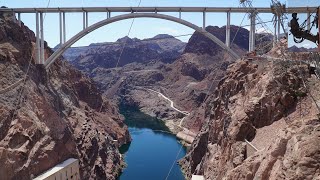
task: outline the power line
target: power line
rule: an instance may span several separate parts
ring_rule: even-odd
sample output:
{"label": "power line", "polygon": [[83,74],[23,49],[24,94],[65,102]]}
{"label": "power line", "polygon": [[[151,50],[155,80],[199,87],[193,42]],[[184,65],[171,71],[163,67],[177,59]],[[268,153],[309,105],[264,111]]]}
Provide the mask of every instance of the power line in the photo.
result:
{"label": "power line", "polygon": [[[126,38],[122,49],[117,62],[116,66],[117,68],[120,61],[122,55],[125,47],[126,45],[127,40]],[[129,37],[133,24],[135,20],[135,15],[134,17],[129,28],[129,30],[127,34],[127,37]],[[140,0],[138,6],[136,7],[140,7],[141,1],[143,0]]]}
{"label": "power line", "polygon": [[[13,89],[21,83],[19,82],[23,82],[23,84],[21,88],[20,87],[20,92],[19,92],[14,104],[14,109],[12,114],[11,121],[13,121],[14,116],[20,105],[21,101],[21,99],[25,90],[25,88],[28,76],[31,66],[34,53],[34,51],[32,50],[30,59],[29,60],[27,69],[25,75],[24,73],[24,78],[23,78],[9,86],[9,87],[5,89],[8,90],[8,91]],[[50,3],[50,0],[48,0],[47,7],[47,9]]]}
{"label": "power line", "polygon": [[[231,45],[232,45],[240,29],[240,27],[242,24],[247,14],[246,12],[245,14],[240,24],[240,25],[237,30],[233,39],[230,44]],[[247,10],[247,12],[248,12],[248,11]]]}
{"label": "power line", "polygon": [[[201,104],[205,103],[209,96],[211,90],[212,90],[214,82],[216,82],[217,81],[218,73],[215,73],[215,75],[213,79],[209,89],[205,97],[202,101]],[[171,167],[167,175],[165,180],[167,180],[174,166],[174,165],[178,159],[179,155],[180,154],[182,150],[182,146],[181,146]],[[190,132],[191,132],[188,128],[187,130],[188,130],[186,135],[187,136],[185,137],[190,136]],[[191,112],[195,109],[193,108],[190,112]],[[183,128],[182,125],[181,127]],[[193,58],[194,60],[194,57]]]}
{"label": "power line", "polygon": [[[273,20],[269,20],[271,21],[264,21],[256,23],[254,24],[256,25],[260,25],[261,24],[273,22]],[[251,25],[244,25],[242,26],[238,26],[240,27],[244,28],[242,27],[247,27]]]}

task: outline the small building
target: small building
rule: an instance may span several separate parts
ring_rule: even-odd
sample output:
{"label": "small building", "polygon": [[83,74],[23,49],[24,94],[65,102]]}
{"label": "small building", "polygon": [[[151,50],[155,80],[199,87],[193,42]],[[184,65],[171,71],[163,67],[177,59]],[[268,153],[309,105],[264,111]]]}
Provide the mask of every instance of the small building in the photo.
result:
{"label": "small building", "polygon": [[80,180],[79,167],[79,161],[78,159],[70,158],[63,162],[53,167],[42,174],[35,178],[33,179],[36,180]]}
{"label": "small building", "polygon": [[205,176],[199,175],[192,175],[192,179],[190,180],[205,180],[204,177]]}

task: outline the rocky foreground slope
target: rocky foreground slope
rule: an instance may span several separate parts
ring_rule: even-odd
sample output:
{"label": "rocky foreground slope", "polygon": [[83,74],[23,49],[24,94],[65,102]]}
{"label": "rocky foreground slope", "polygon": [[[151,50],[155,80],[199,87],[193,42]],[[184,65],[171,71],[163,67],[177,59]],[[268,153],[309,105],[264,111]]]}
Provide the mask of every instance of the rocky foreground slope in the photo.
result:
{"label": "rocky foreground slope", "polygon": [[[259,179],[263,180],[272,179],[320,179],[320,153],[319,149],[320,139],[320,88],[320,82],[314,76],[310,76],[309,66],[297,62],[278,60],[273,61],[261,60],[250,62],[243,59],[229,66],[226,75],[219,83],[215,91],[198,111],[202,111],[206,120],[200,132],[197,136],[185,158],[179,162],[188,178],[193,174],[204,175],[205,179]],[[244,141],[248,140],[259,150],[256,152],[250,152],[250,146]]]}
{"label": "rocky foreground slope", "polygon": [[[80,71],[74,69],[60,59],[47,71],[40,66],[34,65],[35,35],[25,26],[19,27],[12,19],[11,15],[0,14],[0,127],[0,179],[30,179],[71,157],[80,159],[80,170],[82,179],[115,179],[121,168],[121,158],[117,148],[130,140],[126,125],[119,116],[117,108],[108,101],[102,98],[93,81],[82,75]],[[26,72],[28,76],[25,81],[21,81],[17,87],[7,88],[25,77]],[[50,49],[46,47],[46,56],[52,53]]]}

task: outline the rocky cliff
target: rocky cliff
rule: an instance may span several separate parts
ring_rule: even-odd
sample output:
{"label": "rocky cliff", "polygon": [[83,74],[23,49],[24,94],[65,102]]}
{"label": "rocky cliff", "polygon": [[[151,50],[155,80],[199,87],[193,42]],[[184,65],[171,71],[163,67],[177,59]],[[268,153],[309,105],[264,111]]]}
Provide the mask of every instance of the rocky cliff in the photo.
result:
{"label": "rocky cliff", "polygon": [[[206,54],[208,54],[212,56],[215,56],[218,52],[222,50],[222,48],[212,41],[206,37],[201,34],[202,33],[195,32],[189,40],[189,41],[185,48],[184,53]],[[234,44],[240,47],[240,49],[247,50],[248,50],[249,44],[249,32],[247,29],[238,27],[238,26],[231,25],[230,28],[230,37],[232,44]],[[215,36],[224,43],[226,40],[226,28],[225,26],[221,27],[215,26],[210,26],[206,27],[206,31],[207,31]]]}
{"label": "rocky cliff", "polygon": [[[34,33],[24,25],[20,27],[13,20],[11,15],[0,14],[0,87],[1,91],[0,98],[0,169],[1,179],[29,179],[36,176],[55,165],[71,157],[80,159],[80,170],[82,179],[115,179],[121,168],[121,158],[117,148],[122,144],[128,142],[130,138],[127,129],[119,115],[116,106],[101,97],[101,94],[92,81],[79,71],[72,68],[66,63],[60,59],[47,71],[42,67],[34,64],[35,40]],[[46,47],[45,52],[46,57],[52,53],[50,48]]]}
{"label": "rocky cliff", "polygon": [[[185,118],[182,124],[183,126],[188,128],[195,132],[199,131],[204,121],[203,114],[199,111],[195,111],[203,102],[207,96],[209,94],[214,91],[220,80],[225,74],[228,65],[233,63],[235,60],[230,58],[226,52],[219,46],[206,37],[199,33],[195,32],[189,40],[182,56],[171,64],[167,65],[168,70],[165,75],[165,79],[161,83],[162,91],[175,101],[177,105],[182,109],[191,112],[191,115]],[[231,48],[240,55],[246,52],[249,31],[245,29],[237,26],[231,26],[231,39],[234,39]],[[209,26],[205,29],[222,41],[225,41],[225,27]],[[234,37],[237,32],[236,39]]]}
{"label": "rocky cliff", "polygon": [[[320,101],[319,80],[310,75],[308,66],[300,63],[287,60],[279,60],[269,61],[265,59],[251,62],[245,60],[241,60],[229,66],[226,75],[219,83],[216,89],[197,112],[204,115],[205,122],[185,158],[179,162],[188,178],[193,174],[204,175],[205,179],[260,179],[264,180],[271,179],[316,179],[320,178],[319,166],[320,162],[320,153],[318,145],[320,141],[319,134],[320,122],[319,109]],[[251,146],[246,141],[251,143],[258,151],[250,151]]]}

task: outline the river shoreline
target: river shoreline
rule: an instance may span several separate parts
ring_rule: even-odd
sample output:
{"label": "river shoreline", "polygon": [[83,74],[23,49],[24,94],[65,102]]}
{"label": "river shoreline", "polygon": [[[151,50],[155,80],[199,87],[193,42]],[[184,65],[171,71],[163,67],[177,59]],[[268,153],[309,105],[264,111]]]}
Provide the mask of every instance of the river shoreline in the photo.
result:
{"label": "river shoreline", "polygon": [[[132,174],[132,170],[136,164],[132,164],[132,156],[133,151],[137,148],[137,144],[142,143],[139,141],[146,141],[145,143],[149,146],[153,143],[153,140],[148,143],[148,138],[154,138],[154,141],[159,141],[157,144],[166,143],[170,143],[164,147],[158,147],[161,148],[169,148],[163,151],[168,151],[168,153],[175,157],[178,149],[183,150],[180,158],[184,156],[186,152],[186,144],[182,141],[178,141],[176,136],[178,131],[172,126],[167,126],[167,122],[148,115],[140,111],[138,107],[128,106],[124,104],[120,104],[119,107],[121,113],[126,118],[125,123],[128,125],[130,134],[133,139],[131,143],[121,146],[119,149],[122,154],[122,158],[124,165],[118,179],[128,179],[128,173],[131,173],[131,178]],[[172,176],[176,176],[180,178],[177,179],[184,179],[184,176],[177,162],[174,166],[178,165],[180,173],[178,173],[177,167],[175,167],[176,169]],[[178,148],[170,153],[170,148],[172,149],[173,147]],[[158,160],[161,165],[161,161],[165,161],[165,158]],[[144,154],[144,158],[148,161],[147,155]],[[155,156],[161,156],[159,153]],[[182,174],[177,176],[177,173]],[[157,140],[157,136],[160,139]],[[160,138],[168,139],[166,140],[162,139]],[[151,145],[152,147],[157,145]],[[139,171],[140,169],[136,170]],[[132,168],[130,169],[126,168]]]}

